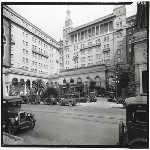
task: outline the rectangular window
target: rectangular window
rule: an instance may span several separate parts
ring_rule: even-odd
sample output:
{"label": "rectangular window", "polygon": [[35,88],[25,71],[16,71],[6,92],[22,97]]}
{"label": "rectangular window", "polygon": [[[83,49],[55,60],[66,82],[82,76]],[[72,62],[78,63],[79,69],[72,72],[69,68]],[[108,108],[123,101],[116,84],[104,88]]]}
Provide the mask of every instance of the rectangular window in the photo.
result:
{"label": "rectangular window", "polygon": [[75,34],[75,43],[77,43],[77,34]]}
{"label": "rectangular window", "polygon": [[25,46],[25,41],[23,39],[23,46]]}
{"label": "rectangular window", "polygon": [[85,31],[81,32],[81,42],[84,38],[84,32]]}
{"label": "rectangular window", "polygon": [[15,58],[14,57],[12,53],[11,55],[11,59]]}
{"label": "rectangular window", "polygon": [[121,50],[119,48],[117,51],[117,55],[120,55],[121,54]]}
{"label": "rectangular window", "polygon": [[92,30],[92,37],[95,37],[95,27],[93,27]]}
{"label": "rectangular window", "polygon": [[85,30],[85,39],[87,39],[87,30]]}
{"label": "rectangular window", "polygon": [[28,51],[26,49],[26,54],[28,57]]}
{"label": "rectangular window", "polygon": [[90,39],[91,35],[91,28],[89,28],[88,31],[88,36]]}
{"label": "rectangular window", "polygon": [[104,25],[102,25],[104,24],[100,25],[100,34],[104,34]]}
{"label": "rectangular window", "polygon": [[109,22],[109,30],[110,32],[113,31],[113,22],[111,22],[113,21]]}
{"label": "rectangular window", "polygon": [[99,34],[99,26],[96,26],[96,36],[100,35]]}
{"label": "rectangular window", "polygon": [[120,57],[118,57],[117,60],[118,63],[120,63]]}
{"label": "rectangular window", "polygon": [[108,23],[105,23],[104,26],[104,32],[107,33],[108,31]]}
{"label": "rectangular window", "polygon": [[26,32],[26,38],[28,38],[28,34]]}
{"label": "rectangular window", "polygon": [[25,56],[25,49],[23,49],[23,53]]}
{"label": "rectangular window", "polygon": [[78,40],[80,43],[80,33],[78,33]]}
{"label": "rectangular window", "polygon": [[28,59],[26,57],[26,62],[28,65]]}
{"label": "rectangular window", "polygon": [[28,47],[28,42],[26,42],[26,47]]}

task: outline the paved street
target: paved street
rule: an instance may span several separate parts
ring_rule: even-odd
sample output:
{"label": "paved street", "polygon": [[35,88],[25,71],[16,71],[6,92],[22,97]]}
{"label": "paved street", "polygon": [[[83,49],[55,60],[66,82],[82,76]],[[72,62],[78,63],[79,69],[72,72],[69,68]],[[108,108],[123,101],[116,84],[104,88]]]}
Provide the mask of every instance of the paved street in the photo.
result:
{"label": "paved street", "polygon": [[29,105],[23,104],[22,107],[26,112],[30,112],[35,114],[36,122],[35,128],[33,130],[27,129],[29,128],[22,129],[17,133],[17,137],[18,136],[25,139],[24,140],[27,144],[40,145],[116,145],[119,139],[119,123],[121,120],[125,121],[125,109],[123,109],[121,104],[111,103],[113,102],[107,102],[107,98],[98,98],[98,102],[88,103],[82,103],[72,107],[66,106],[52,105],[54,106],[46,105]]}

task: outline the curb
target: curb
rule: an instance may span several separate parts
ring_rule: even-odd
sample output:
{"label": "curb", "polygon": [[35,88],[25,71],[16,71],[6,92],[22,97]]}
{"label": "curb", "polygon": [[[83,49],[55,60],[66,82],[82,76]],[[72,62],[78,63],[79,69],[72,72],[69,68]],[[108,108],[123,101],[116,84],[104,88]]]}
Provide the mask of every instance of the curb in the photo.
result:
{"label": "curb", "polygon": [[13,135],[11,135],[7,133],[3,132],[3,146],[6,145],[24,145],[25,144],[24,139]]}

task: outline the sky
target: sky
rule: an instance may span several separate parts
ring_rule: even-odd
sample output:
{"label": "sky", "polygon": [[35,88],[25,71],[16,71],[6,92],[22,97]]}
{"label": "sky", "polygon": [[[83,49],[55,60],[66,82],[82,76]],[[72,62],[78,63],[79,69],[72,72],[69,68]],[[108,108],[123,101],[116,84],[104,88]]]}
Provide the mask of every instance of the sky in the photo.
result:
{"label": "sky", "polygon": [[[23,17],[34,25],[41,29],[44,32],[53,38],[57,41],[64,38],[63,37],[63,28],[65,25],[65,21],[67,14],[67,10],[68,8],[71,12],[71,19],[73,23],[73,28],[77,27],[86,23],[90,22],[94,20],[110,14],[113,13],[113,6],[115,5],[7,5]],[[130,5],[126,5],[126,17],[128,17],[136,14],[137,8],[137,4],[135,1]]]}

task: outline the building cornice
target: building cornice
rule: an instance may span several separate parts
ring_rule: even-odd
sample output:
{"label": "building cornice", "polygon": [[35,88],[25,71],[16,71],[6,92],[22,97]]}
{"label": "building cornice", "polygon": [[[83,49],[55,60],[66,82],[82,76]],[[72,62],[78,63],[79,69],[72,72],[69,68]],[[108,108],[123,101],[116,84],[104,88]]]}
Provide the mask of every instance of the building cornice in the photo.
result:
{"label": "building cornice", "polygon": [[40,78],[49,79],[50,77],[51,76],[40,74],[34,73],[29,71],[19,70],[21,69],[9,68],[10,69],[6,68],[4,69],[3,67],[3,74],[10,74],[8,73],[20,75],[33,77]]}

